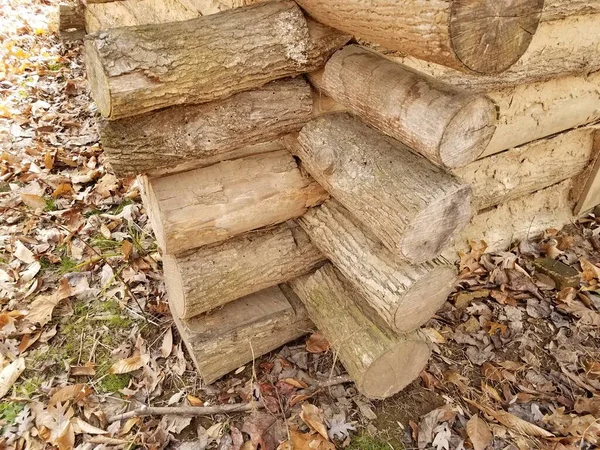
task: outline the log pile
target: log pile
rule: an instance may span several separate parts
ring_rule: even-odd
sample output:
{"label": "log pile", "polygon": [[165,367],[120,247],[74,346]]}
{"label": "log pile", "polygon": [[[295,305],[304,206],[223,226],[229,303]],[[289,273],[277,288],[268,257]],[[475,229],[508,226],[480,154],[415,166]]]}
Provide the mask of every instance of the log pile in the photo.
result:
{"label": "log pile", "polygon": [[132,0],[88,2],[84,10],[86,64],[93,96],[102,117],[101,136],[106,158],[118,177],[138,176],[144,204],[161,250],[171,312],[195,365],[207,384],[317,327],[324,333],[359,390],[370,398],[387,398],[410,384],[426,365],[431,348],[420,329],[444,303],[457,281],[457,254],[468,249],[467,241],[485,240],[490,252],[505,249],[515,240],[528,238],[573,220],[575,202],[580,213],[600,203],[600,141],[594,123],[600,119],[600,77],[598,33],[585,33],[600,26],[600,4],[580,1],[528,0],[494,2],[354,0],[193,0]]}

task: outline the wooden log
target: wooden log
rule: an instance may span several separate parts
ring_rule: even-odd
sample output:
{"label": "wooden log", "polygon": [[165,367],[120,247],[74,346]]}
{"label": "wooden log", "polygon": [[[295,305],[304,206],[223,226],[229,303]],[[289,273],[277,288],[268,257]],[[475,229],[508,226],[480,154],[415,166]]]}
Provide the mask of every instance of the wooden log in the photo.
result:
{"label": "wooden log", "polygon": [[339,359],[355,382],[358,390],[367,397],[377,399],[387,398],[400,391],[414,380],[424,368],[430,356],[430,349],[427,343],[418,332],[398,336],[377,326],[356,306],[358,294],[351,288],[339,272],[329,263],[311,275],[307,275],[292,281],[290,285],[306,306],[309,316],[326,337],[337,353]]}
{"label": "wooden log", "polygon": [[574,210],[577,216],[590,210],[600,204],[600,127],[596,126],[594,136],[591,161],[589,165],[574,181],[573,197],[578,201]]}
{"label": "wooden log", "polygon": [[274,227],[249,233],[223,242],[205,246],[179,256],[163,255],[163,262],[166,284],[172,309],[179,318],[186,319],[213,309],[234,300],[272,286],[285,282],[314,270],[326,259],[311,243],[307,235],[298,226],[283,224]]}
{"label": "wooden log", "polygon": [[313,116],[313,99],[310,87],[303,78],[272,81],[261,88],[236,94],[226,99],[205,104],[176,106],[158,111],[112,121],[105,121],[101,134],[103,148],[116,175],[122,177],[139,173],[175,173],[179,168],[202,167],[239,155],[238,149],[255,144],[271,141],[287,133],[297,130]]}
{"label": "wooden log", "polygon": [[495,104],[484,95],[472,94],[431,78],[400,64],[392,62],[373,52],[359,46],[353,45],[344,47],[332,56],[323,69],[320,86],[327,95],[348,107],[366,122],[407,145],[436,164],[451,168],[463,166],[475,160],[485,149],[494,133],[497,116]]}
{"label": "wooden log", "polygon": [[124,0],[92,3],[88,0],[85,10],[85,21],[88,34],[119,27],[182,21],[200,17],[201,13],[194,7],[185,1],[175,0]]}
{"label": "wooden log", "polygon": [[195,365],[205,384],[210,384],[224,375],[289,342],[300,337],[314,329],[301,302],[294,302],[293,298],[288,300],[279,288],[275,286],[232,302],[207,315],[202,315],[186,320],[180,320],[174,312],[173,317],[182,338]]}
{"label": "wooden log", "polygon": [[467,166],[454,170],[453,174],[472,187],[473,193],[472,207],[474,211],[479,211],[521,196],[534,192],[578,175],[588,166],[592,155],[594,136],[594,130],[589,127],[570,131],[479,160]]}
{"label": "wooden log", "polygon": [[261,86],[272,80],[320,68],[329,56],[347,41],[348,37],[318,24],[309,24],[296,4],[290,0],[276,0],[187,21],[116,28],[85,37],[86,67],[94,99],[102,116],[114,119],[135,115],[170,106],[187,103],[204,103],[227,97],[237,93]]}
{"label": "wooden log", "polygon": [[469,250],[469,241],[485,241],[487,245],[487,252],[494,252],[506,250],[510,247],[512,243],[536,237],[548,229],[559,229],[574,220],[573,209],[574,203],[570,196],[573,181],[567,180],[529,195],[522,196],[475,215],[469,224],[459,233],[455,236],[454,244],[443,252],[443,256],[451,261],[457,260],[457,253]]}
{"label": "wooden log", "polygon": [[83,7],[79,2],[79,0],[75,0],[67,3],[59,3],[59,34],[62,40],[79,40],[84,38],[86,30],[85,28],[84,11]]}
{"label": "wooden log", "polygon": [[406,333],[419,327],[429,320],[444,303],[455,285],[457,278],[456,269],[442,258],[418,265],[411,265],[394,255],[371,233],[367,230],[340,204],[332,198],[319,207],[312,208],[303,216],[297,220],[307,233],[312,241],[335,265],[361,296],[361,301],[358,305],[365,314],[378,324],[399,333]]}
{"label": "wooden log", "polygon": [[313,179],[301,173],[293,157],[285,149],[216,164],[208,167],[154,179],[141,176],[144,203],[159,245],[163,253],[176,255],[197,247],[225,240],[240,234],[301,216],[308,208],[322,202],[328,195]]}
{"label": "wooden log", "polygon": [[300,157],[306,170],[396,255],[416,263],[427,261],[437,256],[455,232],[467,223],[470,217],[470,188],[421,157],[414,154],[402,144],[380,133],[347,114],[332,114],[312,120],[303,128],[296,139],[286,138],[285,143],[292,152]]}
{"label": "wooden log", "polygon": [[494,90],[571,75],[580,75],[600,71],[600,33],[597,33],[599,16],[595,14],[589,15],[569,16],[562,20],[554,20],[541,23],[531,42],[530,46],[518,62],[501,74],[495,75],[466,74],[454,69],[392,52],[385,52],[388,57],[441,80],[462,88],[480,92]]}
{"label": "wooden log", "polygon": [[545,0],[542,14],[541,21],[545,21],[558,20],[573,16],[581,15],[596,14],[600,14],[600,0],[571,0],[567,1],[561,0]]}
{"label": "wooden log", "polygon": [[497,105],[499,112],[498,125],[492,138],[481,157],[489,156],[498,152],[600,120],[600,71],[587,75],[569,76],[536,83],[530,83],[486,93]]}
{"label": "wooden log", "polygon": [[526,50],[538,25],[544,0],[497,1],[493,4],[485,1],[401,0],[298,0],[299,4],[313,17],[322,23],[405,54],[461,70],[483,73],[500,73],[516,62]]}

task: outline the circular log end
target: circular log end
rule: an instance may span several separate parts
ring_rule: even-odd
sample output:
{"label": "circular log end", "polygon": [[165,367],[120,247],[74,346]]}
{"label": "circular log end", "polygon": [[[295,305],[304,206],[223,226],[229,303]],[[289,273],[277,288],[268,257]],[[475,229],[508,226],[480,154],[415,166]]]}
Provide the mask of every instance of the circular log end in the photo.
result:
{"label": "circular log end", "polygon": [[419,263],[428,261],[438,256],[451,239],[453,235],[464,227],[469,221],[471,217],[471,188],[467,184],[451,190],[443,196],[430,202],[428,206],[412,221],[407,230],[401,247],[403,257],[414,263]]}
{"label": "circular log end", "polygon": [[359,383],[359,388],[363,394],[370,398],[379,399],[384,399],[394,395],[416,379],[427,363],[431,352],[429,345],[423,340],[419,339],[418,335],[410,335],[405,339],[400,339],[395,342],[394,346],[382,355],[369,366]]}
{"label": "circular log end", "polygon": [[102,65],[99,53],[96,46],[96,42],[93,37],[85,39],[85,52],[84,57],[87,75],[90,85],[91,93],[100,113],[104,117],[110,117],[112,112],[108,78]]}
{"label": "circular log end", "polygon": [[442,266],[437,267],[429,272],[410,287],[409,291],[405,294],[394,315],[394,322],[396,331],[400,333],[406,333],[414,330],[428,321],[443,305],[454,287],[458,277],[456,270],[453,266]]}
{"label": "circular log end", "polygon": [[177,258],[172,255],[165,254],[163,257],[163,267],[165,284],[169,294],[169,304],[172,311],[173,315],[180,319],[187,319],[188,313],[185,303],[185,295],[182,276],[177,263]]}
{"label": "circular log end", "polygon": [[470,96],[465,104],[452,119],[445,130],[440,143],[439,153],[442,164],[446,167],[451,168],[461,167],[475,161],[483,152],[491,140],[496,128],[498,114],[496,106],[492,100],[485,96]]}
{"label": "circular log end", "polygon": [[484,74],[500,73],[514,64],[526,51],[537,29],[541,16],[544,0],[453,0],[452,5],[450,23],[450,34],[451,44],[456,56],[466,67],[472,71]]}

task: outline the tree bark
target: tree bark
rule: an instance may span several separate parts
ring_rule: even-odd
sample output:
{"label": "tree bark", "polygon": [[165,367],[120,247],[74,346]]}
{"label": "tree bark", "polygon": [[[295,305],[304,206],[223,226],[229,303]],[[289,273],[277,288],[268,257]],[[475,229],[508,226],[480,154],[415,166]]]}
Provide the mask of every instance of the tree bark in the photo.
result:
{"label": "tree bark", "polygon": [[308,208],[322,202],[327,196],[326,192],[311,178],[301,173],[293,157],[285,150],[273,152],[220,163],[208,167],[154,179],[142,177],[144,203],[159,245],[164,253],[176,255],[197,247],[228,239],[236,235],[301,216]]}
{"label": "tree bark", "polygon": [[290,283],[293,289],[304,303],[308,311],[309,316],[335,349],[340,360],[350,375],[354,380],[359,391],[369,398],[382,399],[389,397],[400,391],[414,380],[424,368],[430,355],[428,343],[417,332],[395,337],[389,330],[382,330],[377,326],[356,306],[358,294],[350,288],[342,276],[330,263],[312,274],[298,278]]}
{"label": "tree bark", "polygon": [[59,34],[62,40],[77,40],[84,38],[86,30],[84,16],[84,10],[81,4],[80,4],[78,0],[72,2],[59,4]]}
{"label": "tree bark", "polygon": [[491,91],[526,83],[537,82],[570,75],[580,75],[600,71],[600,34],[596,31],[598,27],[598,15],[569,16],[562,20],[555,20],[541,23],[528,49],[518,62],[501,74],[495,75],[466,74],[454,69],[386,51],[387,56],[410,67],[458,87],[478,92]]}
{"label": "tree bark", "polygon": [[126,26],[133,26],[190,20],[202,16],[197,9],[187,5],[185,1],[175,0],[124,0],[96,3],[92,3],[88,0],[85,10],[85,20],[88,33],[93,33],[114,28]]}
{"label": "tree bark", "polygon": [[577,15],[600,14],[600,0],[571,0],[567,1],[561,0],[545,0],[541,20],[544,21],[558,20]]}
{"label": "tree bark", "polygon": [[473,193],[472,207],[476,212],[518,197],[523,196],[576,176],[583,171],[591,160],[595,129],[583,128],[566,132],[553,137],[538,141],[479,160],[465,167],[453,171],[454,175],[471,186]]}
{"label": "tree bark", "polygon": [[560,183],[534,193],[513,199],[496,207],[477,214],[465,228],[455,236],[454,244],[444,251],[443,256],[450,261],[457,261],[457,252],[469,251],[469,242],[483,240],[487,245],[487,252],[497,252],[509,249],[512,243],[537,237],[548,229],[560,229],[565,225],[575,220],[573,213],[574,202],[569,198],[572,187],[572,180],[567,180]]}
{"label": "tree bark", "polygon": [[275,286],[235,301],[210,314],[197,316],[188,320],[182,320],[173,314],[178,329],[191,357],[205,384],[211,384],[222,376],[291,341],[315,329],[308,317],[305,309],[300,302],[293,303],[285,297],[279,287]]}
{"label": "tree bark", "polygon": [[419,73],[405,66],[390,61],[372,51],[352,44],[336,52],[325,65],[319,86],[328,96],[347,106],[366,122],[407,145],[436,164],[451,168],[463,166],[475,160],[483,152],[494,132],[497,116],[496,108],[493,102],[484,95],[472,94]]}
{"label": "tree bark", "polygon": [[326,259],[311,243],[307,235],[297,226],[283,224],[272,228],[261,230],[236,237],[222,243],[208,245],[179,256],[163,255],[165,278],[171,307],[177,316],[183,319],[187,319],[247,295],[290,280],[313,270]]}
{"label": "tree bark", "polygon": [[363,228],[360,224],[344,207],[334,200],[330,200],[318,207],[312,208],[298,220],[313,242],[333,263],[361,296],[359,305],[365,314],[378,324],[399,333],[409,332],[419,327],[429,320],[444,303],[454,287],[457,277],[455,268],[442,258],[414,266],[403,261],[386,249],[374,235]]}
{"label": "tree bark", "polygon": [[597,125],[594,130],[592,149],[592,154],[588,166],[573,181],[574,186],[571,197],[577,201],[574,210],[575,215],[579,216],[600,204],[600,129]]}
{"label": "tree bark", "polygon": [[514,64],[525,51],[537,29],[544,0],[497,1],[493,5],[489,2],[472,2],[461,0],[369,0],[365,1],[351,0],[298,0],[299,4],[316,20],[330,26],[405,54],[461,70],[482,73],[499,73]]}
{"label": "tree bark", "polygon": [[203,167],[239,154],[238,150],[249,145],[271,141],[287,133],[297,130],[313,116],[313,96],[308,84],[303,78],[273,81],[256,90],[239,93],[226,99],[205,104],[177,106],[133,117],[112,121],[106,121],[101,133],[103,148],[116,175],[122,177],[139,173],[175,173],[180,166],[188,170],[192,166]]}
{"label": "tree bark", "polygon": [[286,137],[284,142],[302,161],[303,165],[314,178],[356,217],[396,255],[416,263],[427,261],[437,256],[455,232],[466,224],[470,217],[470,188],[421,157],[412,153],[407,147],[363,124],[357,119],[345,114],[334,114],[315,119],[307,124],[300,132],[297,139]]}
{"label": "tree bark", "polygon": [[204,103],[228,97],[236,93],[259,87],[273,80],[320,68],[329,56],[347,41],[348,37],[336,31],[317,24],[308,24],[300,9],[291,0],[278,0],[223,12],[215,15],[179,22],[116,28],[85,37],[86,65],[93,96],[103,116],[114,119],[140,114],[165,107],[188,103]]}

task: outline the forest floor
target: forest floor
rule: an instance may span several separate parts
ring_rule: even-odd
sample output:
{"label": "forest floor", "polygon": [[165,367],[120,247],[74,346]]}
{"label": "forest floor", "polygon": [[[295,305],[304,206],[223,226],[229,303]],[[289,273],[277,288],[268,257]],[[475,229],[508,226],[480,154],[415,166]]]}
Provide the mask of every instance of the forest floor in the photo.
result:
{"label": "forest floor", "polygon": [[[359,395],[351,382],[318,389],[307,387],[311,382],[345,374],[327,343],[319,334],[295,342],[244,367],[207,387],[196,375],[169,316],[159,255],[134,179],[119,180],[106,168],[98,137],[98,114],[90,99],[82,63],[80,43],[62,44],[56,34],[56,0],[1,0],[0,33],[0,448],[29,449],[160,448],[240,450],[261,449],[443,449],[528,448],[575,449],[597,448],[600,437],[600,250],[600,220],[591,216],[560,231],[550,230],[538,240],[522,243],[506,253],[484,254],[484,243],[473,243],[472,252],[461,256],[461,284],[437,316],[423,328],[434,346],[434,356],[420,378],[396,397],[375,403]],[[161,415],[113,421],[113,415],[142,406],[215,406],[244,402],[259,397],[267,407],[250,413],[220,414],[204,417]],[[562,261],[575,271],[559,282],[535,269],[534,260],[542,256]]]}

